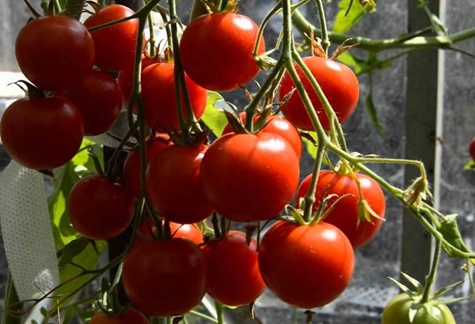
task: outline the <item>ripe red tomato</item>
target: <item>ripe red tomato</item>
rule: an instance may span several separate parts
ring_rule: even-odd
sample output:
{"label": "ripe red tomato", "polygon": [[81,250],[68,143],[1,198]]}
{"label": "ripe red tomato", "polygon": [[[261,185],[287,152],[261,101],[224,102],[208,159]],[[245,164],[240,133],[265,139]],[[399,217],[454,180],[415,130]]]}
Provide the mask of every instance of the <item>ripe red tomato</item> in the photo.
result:
{"label": "ripe red tomato", "polygon": [[200,174],[200,168],[203,157],[208,147],[204,145],[199,145],[195,147],[185,147],[178,145],[172,145],[167,147],[157,154],[149,163],[146,174],[146,193],[153,208],[162,217],[174,222],[186,224],[199,222],[207,217],[213,212],[213,208],[205,195],[201,181]]}
{"label": "ripe red tomato", "polygon": [[[157,63],[150,65],[143,70],[142,75],[142,94],[145,113],[145,119],[148,126],[158,132],[165,132],[173,128],[178,129],[179,125],[177,113],[177,105],[175,93],[174,63]],[[207,91],[194,83],[189,77],[185,75],[188,94],[195,117],[198,119],[202,116],[206,107],[207,95]],[[186,109],[183,96],[182,97],[182,109],[184,118],[187,118]]]}
{"label": "ripe red tomato", "polygon": [[127,308],[123,314],[115,316],[108,315],[108,314],[101,310],[91,318],[89,324],[148,324],[150,323],[148,319],[141,312],[134,308]]}
{"label": "ripe red tomato", "polygon": [[71,191],[67,201],[67,208],[71,223],[76,230],[86,237],[96,240],[106,240],[115,237],[125,231],[130,224],[133,218],[135,210],[135,203],[133,195],[126,186],[114,182],[103,178],[98,173],[90,176],[83,178],[75,184]]}
{"label": "ripe red tomato", "polygon": [[[370,177],[364,174],[356,173],[356,177],[360,184],[362,194],[367,203],[380,218],[371,215],[371,221],[359,220],[358,207],[358,189],[356,181],[350,175],[341,175],[333,171],[327,170],[322,170],[319,174],[315,197],[316,199],[313,210],[315,211],[317,207],[326,196],[335,195],[327,201],[327,209],[341,197],[346,196],[338,201],[334,208],[324,220],[325,222],[333,224],[337,227],[347,236],[354,248],[360,247],[372,240],[381,227],[386,207],[384,194],[378,183]],[[307,194],[310,185],[311,175],[309,175],[302,182],[298,190],[296,201]]]}
{"label": "ripe red tomato", "polygon": [[[197,224],[181,224],[173,222],[169,222],[170,226],[171,233],[173,238],[182,238],[187,239],[198,245],[203,243],[203,235],[200,229]],[[151,231],[156,234],[156,228],[153,223],[153,219],[149,218],[146,222],[141,225],[140,229],[140,233],[146,238],[152,239]],[[138,234],[136,244],[147,241]]]}
{"label": "ripe red tomato", "polygon": [[78,85],[68,91],[57,93],[57,95],[66,97],[71,100],[79,110],[84,122],[84,135],[89,136],[99,135],[109,130],[117,119],[120,113],[122,105],[122,93],[114,78],[106,73],[98,71],[91,71]]}
{"label": "ripe red tomato", "polygon": [[[240,14],[227,12],[220,12],[200,16],[191,21],[183,33],[180,43],[180,57],[184,69],[193,81],[204,88],[216,91],[229,91],[245,85],[255,77],[259,71],[259,67],[252,54],[257,40],[258,28],[255,22],[248,17]],[[265,43],[262,37],[258,46],[257,56],[265,53]]]}
{"label": "ripe red tomato", "polygon": [[257,244],[256,239],[251,239],[250,245],[246,245],[246,233],[238,231],[229,231],[222,239],[210,241],[203,248],[203,252],[206,265],[206,271],[207,293],[216,300],[228,306],[238,306],[249,304],[257,299],[261,294],[265,288],[265,284],[260,274],[258,264],[258,258],[256,250]]}
{"label": "ripe red tomato", "polygon": [[53,91],[67,89],[76,85],[89,73],[94,64],[95,52],[94,43],[90,34],[85,26],[77,20],[66,16],[52,16],[48,15],[31,20],[21,29],[17,37],[15,47],[16,58],[19,66],[25,77],[40,88]]}
{"label": "ripe red tomato", "polygon": [[201,166],[201,176],[206,196],[219,214],[231,220],[244,222],[266,220],[276,217],[279,213],[291,200],[298,185],[299,173],[299,160],[294,150],[287,141],[278,135],[270,132],[260,132],[256,134],[236,134],[232,133],[222,136],[213,143],[205,154]]}
{"label": "ripe red tomato", "polygon": [[[304,62],[318,82],[335,112],[340,123],[343,124],[353,113],[357,105],[359,97],[359,85],[358,80],[354,73],[349,67],[345,65],[330,59],[312,56],[303,58]],[[299,93],[295,90],[287,102],[283,105],[282,110],[283,115],[298,128],[311,131],[315,129],[314,128]],[[322,104],[316,92],[302,70],[296,65],[297,72],[305,88],[318,115],[320,122],[325,130],[329,130],[330,126]],[[282,80],[278,95],[280,101],[296,87],[288,72],[286,72]]]}
{"label": "ripe red tomato", "polygon": [[154,316],[173,316],[187,313],[200,303],[206,292],[205,263],[201,249],[189,240],[178,238],[168,240],[147,242],[134,246],[126,255],[123,266],[122,280],[125,291],[131,302],[135,307],[147,315]]}
{"label": "ripe red tomato", "polygon": [[[140,150],[130,150],[126,157],[123,168],[123,178],[125,183],[131,190],[135,198],[139,199],[141,196],[141,163]],[[146,150],[147,154],[147,165],[151,160],[152,158],[170,144],[170,139],[168,135],[164,134],[157,134],[155,140],[147,142]]]}
{"label": "ripe red tomato", "polygon": [[[135,54],[139,24],[138,18],[125,21],[118,24],[91,32],[94,42],[96,50],[96,55],[95,64],[101,69],[107,71],[117,71],[134,65]],[[101,9],[97,12],[86,19],[84,24],[87,28],[91,28],[97,26],[127,17],[133,15],[134,11],[127,7],[119,4],[111,4]]]}
{"label": "ripe red tomato", "polygon": [[470,143],[469,146],[469,154],[472,160],[475,161],[475,138],[473,138]]}
{"label": "ripe red tomato", "polygon": [[330,224],[323,222],[316,223],[308,226],[301,226],[290,222],[278,221],[265,234],[261,242],[258,253],[258,261],[261,274],[268,288],[282,301],[298,308],[308,309],[323,306],[333,301],[346,289],[352,278],[354,267],[354,251],[346,236],[337,228]]}
{"label": "ripe red tomato", "polygon": [[1,119],[0,136],[6,150],[13,160],[29,168],[39,170],[53,169],[62,165],[72,159],[80,147],[83,137],[83,122],[79,110],[68,99],[53,97],[48,98],[30,97],[17,100],[6,109]]}
{"label": "ripe red tomato", "polygon": [[[301,157],[302,147],[302,142],[299,131],[288,120],[283,117],[279,115],[273,115],[268,117],[265,126],[260,131],[274,133],[280,135],[284,139],[288,141],[294,149],[296,153],[299,158]],[[231,132],[231,128],[228,123],[223,130],[222,135],[226,134]],[[239,114],[242,121],[244,122],[246,115],[245,111]],[[256,115],[255,120],[256,120],[260,117]]]}

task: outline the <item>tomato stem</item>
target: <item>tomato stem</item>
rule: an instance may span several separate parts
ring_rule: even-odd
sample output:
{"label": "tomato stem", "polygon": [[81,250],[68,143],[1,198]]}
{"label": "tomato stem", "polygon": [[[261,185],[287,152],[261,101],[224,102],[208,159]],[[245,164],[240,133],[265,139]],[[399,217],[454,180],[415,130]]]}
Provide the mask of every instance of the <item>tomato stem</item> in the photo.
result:
{"label": "tomato stem", "polygon": [[223,305],[219,302],[215,300],[215,306],[217,317],[217,323],[220,324],[224,324],[223,307]]}
{"label": "tomato stem", "polygon": [[440,258],[441,250],[442,243],[440,241],[436,241],[436,244],[433,256],[433,258],[430,271],[427,277],[426,276],[426,280],[422,297],[421,302],[423,304],[430,300],[432,287],[435,282],[437,270]]}
{"label": "tomato stem", "polygon": [[315,0],[320,20],[321,30],[321,37],[322,39],[321,44],[324,51],[327,56],[328,52],[328,49],[330,45],[330,39],[329,39],[327,26],[324,8],[323,7],[323,1],[321,0]]}

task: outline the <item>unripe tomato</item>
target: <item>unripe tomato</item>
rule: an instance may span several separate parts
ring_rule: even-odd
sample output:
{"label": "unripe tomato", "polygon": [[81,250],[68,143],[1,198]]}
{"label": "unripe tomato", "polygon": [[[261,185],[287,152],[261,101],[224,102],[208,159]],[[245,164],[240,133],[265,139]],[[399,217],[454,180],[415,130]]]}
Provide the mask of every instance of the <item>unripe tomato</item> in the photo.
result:
{"label": "unripe tomato", "polygon": [[15,161],[31,169],[42,170],[52,169],[63,165],[74,157],[81,145],[83,137],[83,122],[79,111],[72,102],[65,98],[55,97],[44,98],[34,97],[20,99],[12,103],[5,111],[1,119],[0,132],[1,139],[7,152]]}
{"label": "unripe tomato", "polygon": [[[336,114],[339,122],[342,124],[352,115],[357,105],[359,97],[359,83],[353,71],[347,66],[338,62],[325,58],[313,56],[303,58],[304,63],[309,69],[319,84]],[[286,103],[282,106],[282,112],[285,117],[298,128],[311,131],[314,130],[313,125],[298,91],[294,91]],[[329,130],[330,128],[329,121],[322,104],[316,92],[300,67],[296,65],[297,73],[309,96],[313,106],[324,129]],[[289,93],[295,89],[295,84],[290,76],[289,72],[285,72],[278,94],[279,100],[283,100]]]}
{"label": "unripe tomato", "polygon": [[68,89],[78,84],[91,70],[94,64],[95,50],[93,39],[85,26],[76,19],[61,15],[49,15],[36,18],[27,23],[20,31],[17,37],[15,47],[16,59],[21,70],[26,77],[39,88],[54,91]]}
{"label": "unripe tomato", "polygon": [[127,308],[123,314],[117,316],[113,316],[109,315],[103,311],[99,312],[92,317],[89,324],[148,324],[150,323],[148,319],[141,312],[134,308]]}
{"label": "unripe tomato", "polygon": [[[184,69],[191,79],[203,88],[216,91],[229,91],[245,85],[253,79],[259,71],[259,67],[252,54],[256,43],[259,28],[256,23],[246,16],[237,13],[225,12],[220,12],[203,15],[192,20],[183,33],[180,43],[180,57]],[[262,55],[265,51],[265,41],[261,38],[256,55]]]}

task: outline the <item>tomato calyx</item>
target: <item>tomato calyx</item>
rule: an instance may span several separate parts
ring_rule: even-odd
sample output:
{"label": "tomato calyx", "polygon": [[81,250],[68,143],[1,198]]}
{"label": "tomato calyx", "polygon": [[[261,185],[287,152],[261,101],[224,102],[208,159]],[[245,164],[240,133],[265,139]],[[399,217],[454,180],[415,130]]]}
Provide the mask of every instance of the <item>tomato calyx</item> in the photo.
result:
{"label": "tomato calyx", "polygon": [[25,80],[19,80],[8,84],[11,85],[15,85],[19,87],[25,94],[25,96],[32,98],[42,98],[46,97],[46,96],[43,90],[37,87],[31,83]]}

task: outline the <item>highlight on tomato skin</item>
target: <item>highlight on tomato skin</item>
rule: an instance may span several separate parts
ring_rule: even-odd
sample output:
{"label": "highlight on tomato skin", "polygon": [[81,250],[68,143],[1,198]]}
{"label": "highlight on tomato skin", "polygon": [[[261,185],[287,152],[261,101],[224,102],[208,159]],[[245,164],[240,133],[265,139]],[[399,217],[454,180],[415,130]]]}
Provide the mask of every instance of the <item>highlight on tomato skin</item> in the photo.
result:
{"label": "highlight on tomato skin", "polygon": [[135,308],[129,307],[122,314],[118,315],[110,315],[102,310],[95,314],[90,320],[89,324],[150,324],[148,318]]}

